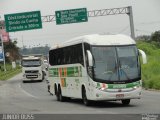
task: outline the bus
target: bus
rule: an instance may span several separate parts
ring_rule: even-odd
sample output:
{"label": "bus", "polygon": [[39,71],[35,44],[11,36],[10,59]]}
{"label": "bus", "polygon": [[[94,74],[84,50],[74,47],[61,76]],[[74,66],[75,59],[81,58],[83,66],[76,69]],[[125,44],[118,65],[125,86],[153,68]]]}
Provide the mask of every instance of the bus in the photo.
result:
{"label": "bus", "polygon": [[58,101],[64,101],[70,98],[75,98],[82,99],[84,104],[87,106],[93,101],[112,101],[118,100],[122,101],[122,104],[127,105],[129,104],[131,99],[140,99],[141,95],[142,84],[141,75],[141,60],[143,64],[147,63],[146,55],[144,51],[137,49],[135,41],[131,37],[124,35],[119,34],[115,35],[105,35],[93,34],[91,35],[87,35],[78,37],[70,40],[62,44],[63,45],[56,46],[49,51],[49,81],[50,89],[49,91],[53,94],[55,94]]}

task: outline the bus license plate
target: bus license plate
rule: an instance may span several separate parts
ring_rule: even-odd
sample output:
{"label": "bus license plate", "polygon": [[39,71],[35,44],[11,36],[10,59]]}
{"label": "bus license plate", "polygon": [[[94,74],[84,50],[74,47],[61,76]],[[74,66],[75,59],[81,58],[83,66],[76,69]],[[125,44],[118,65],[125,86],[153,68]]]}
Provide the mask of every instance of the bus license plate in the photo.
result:
{"label": "bus license plate", "polygon": [[116,94],[116,98],[124,98],[124,94]]}

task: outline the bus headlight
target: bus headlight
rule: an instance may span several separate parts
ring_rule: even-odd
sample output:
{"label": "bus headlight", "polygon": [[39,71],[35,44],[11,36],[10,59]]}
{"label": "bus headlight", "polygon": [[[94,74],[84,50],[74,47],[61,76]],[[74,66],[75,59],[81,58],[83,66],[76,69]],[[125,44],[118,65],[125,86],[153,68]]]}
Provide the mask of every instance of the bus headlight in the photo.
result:
{"label": "bus headlight", "polygon": [[40,72],[38,75],[41,76]]}
{"label": "bus headlight", "polygon": [[98,88],[98,90],[102,91],[106,91],[107,89],[108,88],[100,87],[102,88]]}
{"label": "bus headlight", "polygon": [[141,86],[134,86],[133,89],[135,90],[139,88]]}
{"label": "bus headlight", "polygon": [[99,89],[102,91],[104,91],[106,89],[103,87]]}

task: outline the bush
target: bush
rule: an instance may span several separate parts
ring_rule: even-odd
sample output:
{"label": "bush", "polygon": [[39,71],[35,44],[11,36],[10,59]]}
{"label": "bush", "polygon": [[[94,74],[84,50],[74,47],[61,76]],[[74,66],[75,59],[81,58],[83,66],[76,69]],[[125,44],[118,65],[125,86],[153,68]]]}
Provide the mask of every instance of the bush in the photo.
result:
{"label": "bush", "polygon": [[147,64],[142,65],[142,73],[143,87],[145,87],[147,89],[158,89],[159,91],[160,87],[160,62],[159,64],[160,58],[160,49],[158,45],[157,46],[155,42],[147,43],[149,42],[143,42],[141,41],[137,43],[138,48],[144,50],[146,52],[147,56]]}

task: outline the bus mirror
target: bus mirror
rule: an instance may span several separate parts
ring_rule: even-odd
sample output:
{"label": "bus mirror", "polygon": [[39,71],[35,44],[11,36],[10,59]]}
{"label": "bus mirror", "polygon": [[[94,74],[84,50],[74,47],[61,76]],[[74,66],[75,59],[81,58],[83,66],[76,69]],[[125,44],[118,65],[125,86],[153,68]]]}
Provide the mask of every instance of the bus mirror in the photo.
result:
{"label": "bus mirror", "polygon": [[142,55],[142,59],[144,65],[145,64],[147,63],[147,58],[145,52],[142,50],[138,49],[140,54]]}
{"label": "bus mirror", "polygon": [[87,54],[89,66],[92,67],[93,65],[93,58],[91,52],[88,50],[87,49]]}

